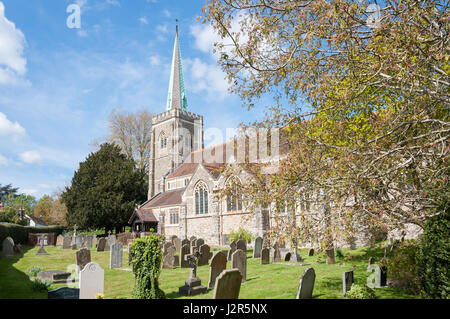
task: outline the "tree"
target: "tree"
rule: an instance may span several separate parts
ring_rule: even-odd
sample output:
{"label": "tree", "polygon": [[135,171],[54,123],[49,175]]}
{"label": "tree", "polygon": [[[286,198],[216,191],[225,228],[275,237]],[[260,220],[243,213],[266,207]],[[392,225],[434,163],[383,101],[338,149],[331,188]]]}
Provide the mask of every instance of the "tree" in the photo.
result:
{"label": "tree", "polygon": [[[153,114],[144,110],[138,111],[137,113],[125,112],[121,112],[117,110],[113,110],[109,116],[108,121],[108,128],[109,130],[106,139],[107,142],[118,145],[124,154],[135,161],[138,168],[147,170],[148,166],[151,147],[152,120]],[[98,142],[94,140],[93,145],[97,146]]]}
{"label": "tree", "polygon": [[33,212],[34,216],[42,218],[48,225],[59,225],[66,226],[66,219],[67,209],[65,205],[61,199],[61,194],[58,193],[53,196],[45,195],[42,197],[34,208]]}
{"label": "tree", "polygon": [[16,195],[17,195],[18,188],[13,188],[11,184],[10,184],[3,186],[0,183],[0,202],[4,202],[5,201],[7,196],[11,194],[15,196]]}
{"label": "tree", "polygon": [[126,224],[136,205],[146,199],[146,189],[145,172],[135,167],[135,162],[122,153],[118,146],[106,143],[101,145],[98,151],[90,154],[84,162],[80,163],[79,169],[75,173],[70,186],[66,188],[62,195],[63,202],[67,207],[67,214],[66,219],[69,226],[77,225],[81,229],[99,229],[112,230],[115,226],[116,230]]}
{"label": "tree", "polygon": [[4,200],[5,204],[5,208],[1,211],[2,217],[1,217],[2,221],[19,224],[23,225],[27,223],[23,217],[25,214],[32,215],[33,210],[37,203],[36,199],[34,196],[23,194],[17,195],[13,193],[9,193]]}
{"label": "tree", "polygon": [[344,234],[350,238],[357,225],[367,225],[368,231],[375,233],[380,229],[400,227],[406,223],[413,223],[422,227],[427,218],[443,211],[434,211],[441,195],[448,186],[448,144],[450,125],[448,121],[449,80],[449,5],[440,1],[387,1],[382,8],[359,1],[339,0],[325,1],[241,0],[208,0],[203,10],[203,23],[211,23],[220,36],[214,48],[220,55],[219,62],[233,86],[231,91],[238,94],[250,109],[265,94],[273,95],[275,104],[264,121],[251,125],[268,128],[280,127],[290,148],[287,158],[280,162],[278,173],[265,177],[265,191],[256,193],[249,186],[246,190],[255,198],[260,196],[279,203],[289,198],[310,202],[320,207],[333,202],[333,208],[321,217],[306,213],[301,216],[306,228],[300,231],[307,235],[317,225],[322,236],[332,237]]}

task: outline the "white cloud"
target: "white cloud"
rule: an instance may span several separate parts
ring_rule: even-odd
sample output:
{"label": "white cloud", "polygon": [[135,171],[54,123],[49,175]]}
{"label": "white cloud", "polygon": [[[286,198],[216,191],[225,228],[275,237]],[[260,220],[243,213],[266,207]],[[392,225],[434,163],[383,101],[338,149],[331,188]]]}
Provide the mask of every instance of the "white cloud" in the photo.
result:
{"label": "white cloud", "polygon": [[167,17],[169,17],[167,18],[171,17],[171,15],[170,11],[166,10],[163,10],[163,14]]}
{"label": "white cloud", "polygon": [[141,24],[148,24],[148,22],[146,18],[144,17],[142,17],[138,19]]}
{"label": "white cloud", "polygon": [[25,44],[25,37],[21,30],[17,29],[14,23],[8,20],[5,15],[5,9],[4,4],[0,1],[0,84],[16,84],[18,76],[23,76],[26,72],[26,60],[23,56],[23,52]]}
{"label": "white cloud", "polygon": [[32,164],[40,162],[42,159],[42,157],[38,151],[32,150],[34,151],[27,151],[20,154],[19,155],[20,159],[24,162],[28,164]]}
{"label": "white cloud", "polygon": [[19,139],[18,138],[26,136],[26,132],[24,128],[17,122],[12,122],[7,119],[6,115],[0,112],[0,136],[10,136],[15,140]]}
{"label": "white cloud", "polygon": [[192,61],[188,59],[184,61],[186,65],[190,70],[190,74],[193,79],[187,82],[193,92],[198,93],[204,91],[206,92],[209,99],[217,99],[221,100],[225,98],[228,94],[228,88],[229,86],[224,74],[220,68],[216,65],[203,62],[197,58]]}
{"label": "white cloud", "polygon": [[35,189],[21,189],[20,192],[23,193],[27,194],[28,195],[34,196],[39,192]]}
{"label": "white cloud", "polygon": [[155,55],[156,56],[151,56],[150,59],[150,64],[154,66],[158,66],[162,63],[161,62],[159,57]]}
{"label": "white cloud", "polygon": [[161,33],[165,33],[164,34],[168,33],[168,29],[167,25],[158,25],[156,28],[157,31]]}
{"label": "white cloud", "polygon": [[8,161],[9,163],[8,159],[0,154],[0,165],[8,166]]}

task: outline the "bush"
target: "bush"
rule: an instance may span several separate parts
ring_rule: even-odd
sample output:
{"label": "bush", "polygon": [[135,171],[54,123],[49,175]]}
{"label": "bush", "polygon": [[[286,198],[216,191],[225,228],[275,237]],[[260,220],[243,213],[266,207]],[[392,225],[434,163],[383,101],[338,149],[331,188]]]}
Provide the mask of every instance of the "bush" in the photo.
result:
{"label": "bush", "polygon": [[249,243],[252,241],[253,237],[250,231],[247,230],[241,227],[236,231],[234,231],[230,233],[227,237],[228,238],[228,242],[230,243],[234,241],[237,242],[240,238],[242,235],[242,239]]}
{"label": "bush", "polygon": [[37,266],[30,268],[28,271],[29,275],[32,277],[36,277],[38,273],[42,271],[44,269],[40,267],[35,267]]}
{"label": "bush", "polygon": [[421,288],[421,293],[423,297],[437,299],[450,299],[450,212],[448,208],[448,200],[444,212],[444,213],[431,218],[425,223],[424,232],[419,239],[419,245],[417,255],[417,271]]}
{"label": "bush", "polygon": [[417,268],[416,257],[418,248],[417,241],[413,240],[409,240],[398,244],[392,254],[389,258],[384,258],[380,263],[388,268],[388,275],[395,285],[399,287],[407,290],[414,294],[418,294],[420,291],[419,279],[417,275]]}
{"label": "bush", "polygon": [[0,224],[0,244],[6,237],[11,237],[14,241],[15,245],[19,243],[25,245],[28,241],[28,233],[56,233],[56,235],[62,234],[64,227],[60,226],[43,226],[37,227],[27,226],[23,226],[15,224],[11,224],[5,223],[7,224]]}
{"label": "bush", "polygon": [[364,285],[353,284],[350,290],[346,293],[346,297],[350,298],[351,299],[376,299],[376,296],[374,290]]}
{"label": "bush", "polygon": [[337,248],[339,249],[336,249],[335,253],[337,258],[343,258],[345,257],[341,249]]}
{"label": "bush", "polygon": [[52,282],[45,280],[39,279],[41,278],[36,278],[32,283],[31,289],[34,291],[40,291],[38,292],[44,291],[48,291],[52,284]]}
{"label": "bush", "polygon": [[164,236],[159,237],[151,233],[150,235],[135,240],[130,247],[131,263],[135,277],[135,284],[133,292],[133,296],[137,299],[165,299],[166,297],[164,292],[160,289],[158,280],[161,270],[163,254],[161,247],[164,241]]}

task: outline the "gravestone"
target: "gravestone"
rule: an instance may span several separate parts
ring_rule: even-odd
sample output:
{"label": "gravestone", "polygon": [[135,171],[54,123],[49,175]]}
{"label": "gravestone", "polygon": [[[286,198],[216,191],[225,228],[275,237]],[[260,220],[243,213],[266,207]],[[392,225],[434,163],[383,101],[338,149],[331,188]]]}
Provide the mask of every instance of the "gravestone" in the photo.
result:
{"label": "gravestone", "polygon": [[165,242],[163,245],[163,255],[165,255],[170,247],[173,247],[173,244],[170,242]]}
{"label": "gravestone", "polygon": [[123,246],[124,245],[120,242],[115,242],[117,243],[112,244],[110,248],[110,268],[121,268],[122,266]]}
{"label": "gravestone", "polygon": [[76,263],[79,268],[78,267],[78,271],[82,271],[87,264],[91,262],[91,257],[90,250],[86,248],[83,248],[76,252]]}
{"label": "gravestone", "polygon": [[327,249],[326,252],[326,264],[335,264],[335,250],[333,249]]}
{"label": "gravestone", "polygon": [[80,295],[80,289],[78,288],[61,287],[54,290],[48,291],[48,299],[79,299]]}
{"label": "gravestone", "polygon": [[231,268],[236,268],[241,272],[242,278],[242,282],[246,282],[246,277],[247,261],[246,254],[243,250],[239,249],[238,249],[233,253],[232,258],[232,264]]}
{"label": "gravestone", "polygon": [[210,251],[210,249],[209,245],[205,244],[204,244],[198,248],[201,255],[198,261],[198,266],[208,265],[209,259],[211,258],[212,254]]}
{"label": "gravestone", "polygon": [[177,253],[180,253],[182,245],[181,244],[181,240],[178,238],[174,238],[173,240],[173,244],[175,247]]}
{"label": "gravestone", "polygon": [[216,280],[217,277],[226,269],[227,259],[227,255],[222,252],[223,251],[217,251],[211,259],[209,277],[208,288],[214,288]]}
{"label": "gravestone", "polygon": [[371,288],[380,288],[386,286],[387,280],[387,268],[384,266],[380,267],[380,266],[376,264],[372,264],[367,267],[367,272],[371,273],[368,277],[366,283],[367,286]]}
{"label": "gravestone", "polygon": [[75,237],[75,242],[77,249],[81,248],[83,243],[83,238],[82,236],[79,236]]}
{"label": "gravestone", "polygon": [[244,251],[246,254],[247,249],[246,245],[246,241],[242,239],[239,239],[236,244],[236,249],[240,249]]}
{"label": "gravestone", "polygon": [[261,237],[257,237],[254,242],[253,254],[253,258],[259,258],[261,257],[261,253],[263,242],[263,238]]}
{"label": "gravestone", "polygon": [[48,271],[42,271],[38,273],[37,274],[37,278],[43,279],[51,282],[54,284],[62,283],[66,283],[69,278],[70,278],[71,274],[70,272],[67,272],[52,270]]}
{"label": "gravestone", "polygon": [[187,245],[189,248],[189,252],[190,250],[190,241],[187,239],[185,239],[181,241],[181,245],[180,250],[181,252],[181,247],[185,245]]}
{"label": "gravestone", "polygon": [[173,245],[174,244],[174,240],[179,237],[175,236],[177,235],[173,235],[170,237],[170,241]]}
{"label": "gravestone", "polygon": [[181,250],[180,257],[181,268],[187,268],[189,267],[189,263],[187,259],[186,261],[186,256],[190,254],[189,246],[187,245],[183,245]]}
{"label": "gravestone", "polygon": [[100,252],[105,251],[106,242],[106,238],[103,237],[99,239],[98,242],[97,248],[97,252]]}
{"label": "gravestone", "polygon": [[174,257],[175,249],[176,248],[172,245],[168,247],[165,254],[164,253],[163,264],[163,269],[173,269],[175,262]]}
{"label": "gravestone", "polygon": [[92,235],[88,235],[87,238],[87,246],[88,248],[92,248],[93,246],[93,242],[94,236]]}
{"label": "gravestone", "polygon": [[314,287],[315,279],[316,276],[313,268],[309,268],[305,270],[300,279],[298,291],[296,298],[297,299],[312,299],[312,295]]}
{"label": "gravestone", "polygon": [[80,273],[79,280],[80,295],[80,299],[96,299],[96,295],[99,294],[104,295],[104,271],[98,264],[94,262],[89,262]]}
{"label": "gravestone", "polygon": [[190,278],[186,279],[185,285],[179,288],[179,294],[186,296],[193,296],[201,293],[205,293],[207,291],[207,287],[201,285],[201,280],[197,276],[197,261],[201,254],[197,251],[194,255],[186,255],[185,258],[188,262],[190,267]]}
{"label": "gravestone", "polygon": [[290,252],[289,252],[285,254],[284,261],[287,262],[291,260],[292,253]]}
{"label": "gravestone", "polygon": [[190,243],[190,252],[191,254],[195,254],[196,251],[198,251],[197,240],[198,239],[193,239]]}
{"label": "gravestone", "polygon": [[309,248],[308,256],[314,256],[314,250],[312,247],[310,250]]}
{"label": "gravestone", "polygon": [[261,251],[261,264],[269,264],[270,262],[270,250],[267,248],[263,248]]}
{"label": "gravestone", "polygon": [[45,250],[43,245],[41,245],[41,246],[37,252],[36,255],[49,255],[47,251]]}
{"label": "gravestone", "polygon": [[4,239],[2,243],[2,256],[5,257],[13,256],[14,252],[14,242],[12,238],[10,237],[8,237]]}
{"label": "gravestone", "polygon": [[236,248],[237,246],[235,241],[233,241],[230,245],[230,250],[229,250],[227,259],[230,261],[233,253],[235,252],[237,248]]}
{"label": "gravestone", "polygon": [[214,290],[213,299],[238,299],[239,295],[240,288],[242,280],[242,276],[241,272],[237,269],[232,269],[228,270],[224,270],[216,279]]}
{"label": "gravestone", "polygon": [[281,253],[278,245],[277,242],[274,246],[272,263],[279,262],[281,262]]}
{"label": "gravestone", "polygon": [[67,236],[63,238],[63,247],[61,248],[66,249],[71,249],[72,236],[71,238],[71,236]]}
{"label": "gravestone", "polygon": [[196,245],[199,249],[201,246],[201,245],[205,244],[205,242],[202,238],[199,238],[198,240],[197,238]]}
{"label": "gravestone", "polygon": [[62,235],[58,235],[57,238],[56,245],[59,246],[63,244],[64,237]]}
{"label": "gravestone", "polygon": [[354,277],[354,272],[352,271],[346,271],[344,272],[343,273],[343,279],[342,277],[343,285],[343,296],[346,296],[346,293],[350,290],[353,283]]}
{"label": "gravestone", "polygon": [[291,253],[290,249],[286,248],[279,248],[280,254],[280,259],[286,261],[290,261],[288,260],[290,259],[286,260],[286,256],[287,254],[291,254]]}
{"label": "gravestone", "polygon": [[190,242],[195,239],[196,239],[196,236],[191,236],[189,239]]}

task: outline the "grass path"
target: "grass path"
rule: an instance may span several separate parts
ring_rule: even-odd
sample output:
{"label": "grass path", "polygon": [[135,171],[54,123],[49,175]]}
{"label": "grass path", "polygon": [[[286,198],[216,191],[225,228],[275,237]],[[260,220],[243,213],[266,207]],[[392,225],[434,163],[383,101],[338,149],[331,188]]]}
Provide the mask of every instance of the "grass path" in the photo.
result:
{"label": "grass path", "polygon": [[[342,298],[342,272],[353,269],[355,273],[355,283],[364,284],[368,275],[366,271],[368,258],[372,256],[377,260],[382,256],[382,248],[369,249],[365,247],[355,250],[342,250],[346,256],[352,256],[352,260],[336,259],[336,265],[316,264],[308,266],[302,266],[283,263],[260,265],[260,260],[251,258],[251,250],[247,254],[247,281],[241,285],[240,298],[245,299],[295,299],[300,277],[307,267],[314,267],[316,274],[316,279],[313,298],[330,299]],[[51,247],[45,248],[50,255],[36,256],[37,248],[23,247],[23,253],[9,258],[0,258],[0,298],[12,298],[16,299],[29,298],[48,298],[46,293],[31,291],[31,283],[28,278],[28,270],[34,266],[39,266],[45,270],[57,270],[66,271],[68,266],[75,264],[75,251]],[[92,248],[91,253],[91,260],[97,262],[105,271],[105,298],[110,299],[118,298],[123,299],[132,298],[132,292],[134,284],[134,276],[132,272],[124,269],[128,268],[128,253],[124,250],[123,257],[123,269],[113,269],[109,269],[109,252],[98,252]],[[178,288],[183,285],[190,272],[189,268],[176,268],[174,269],[163,269],[160,278],[160,286],[169,298],[187,298],[178,294]],[[378,298],[419,298],[397,288],[390,287],[377,289],[376,293]],[[209,265],[198,267],[197,274],[203,285],[208,286]],[[314,263],[325,258],[322,253],[308,258],[306,249],[300,250],[300,254],[305,260],[300,263]],[[213,290],[208,290],[208,293],[188,298],[203,299],[212,298]],[[64,283],[51,286],[51,290],[64,285]],[[227,268],[231,268],[231,263],[227,262]]]}

